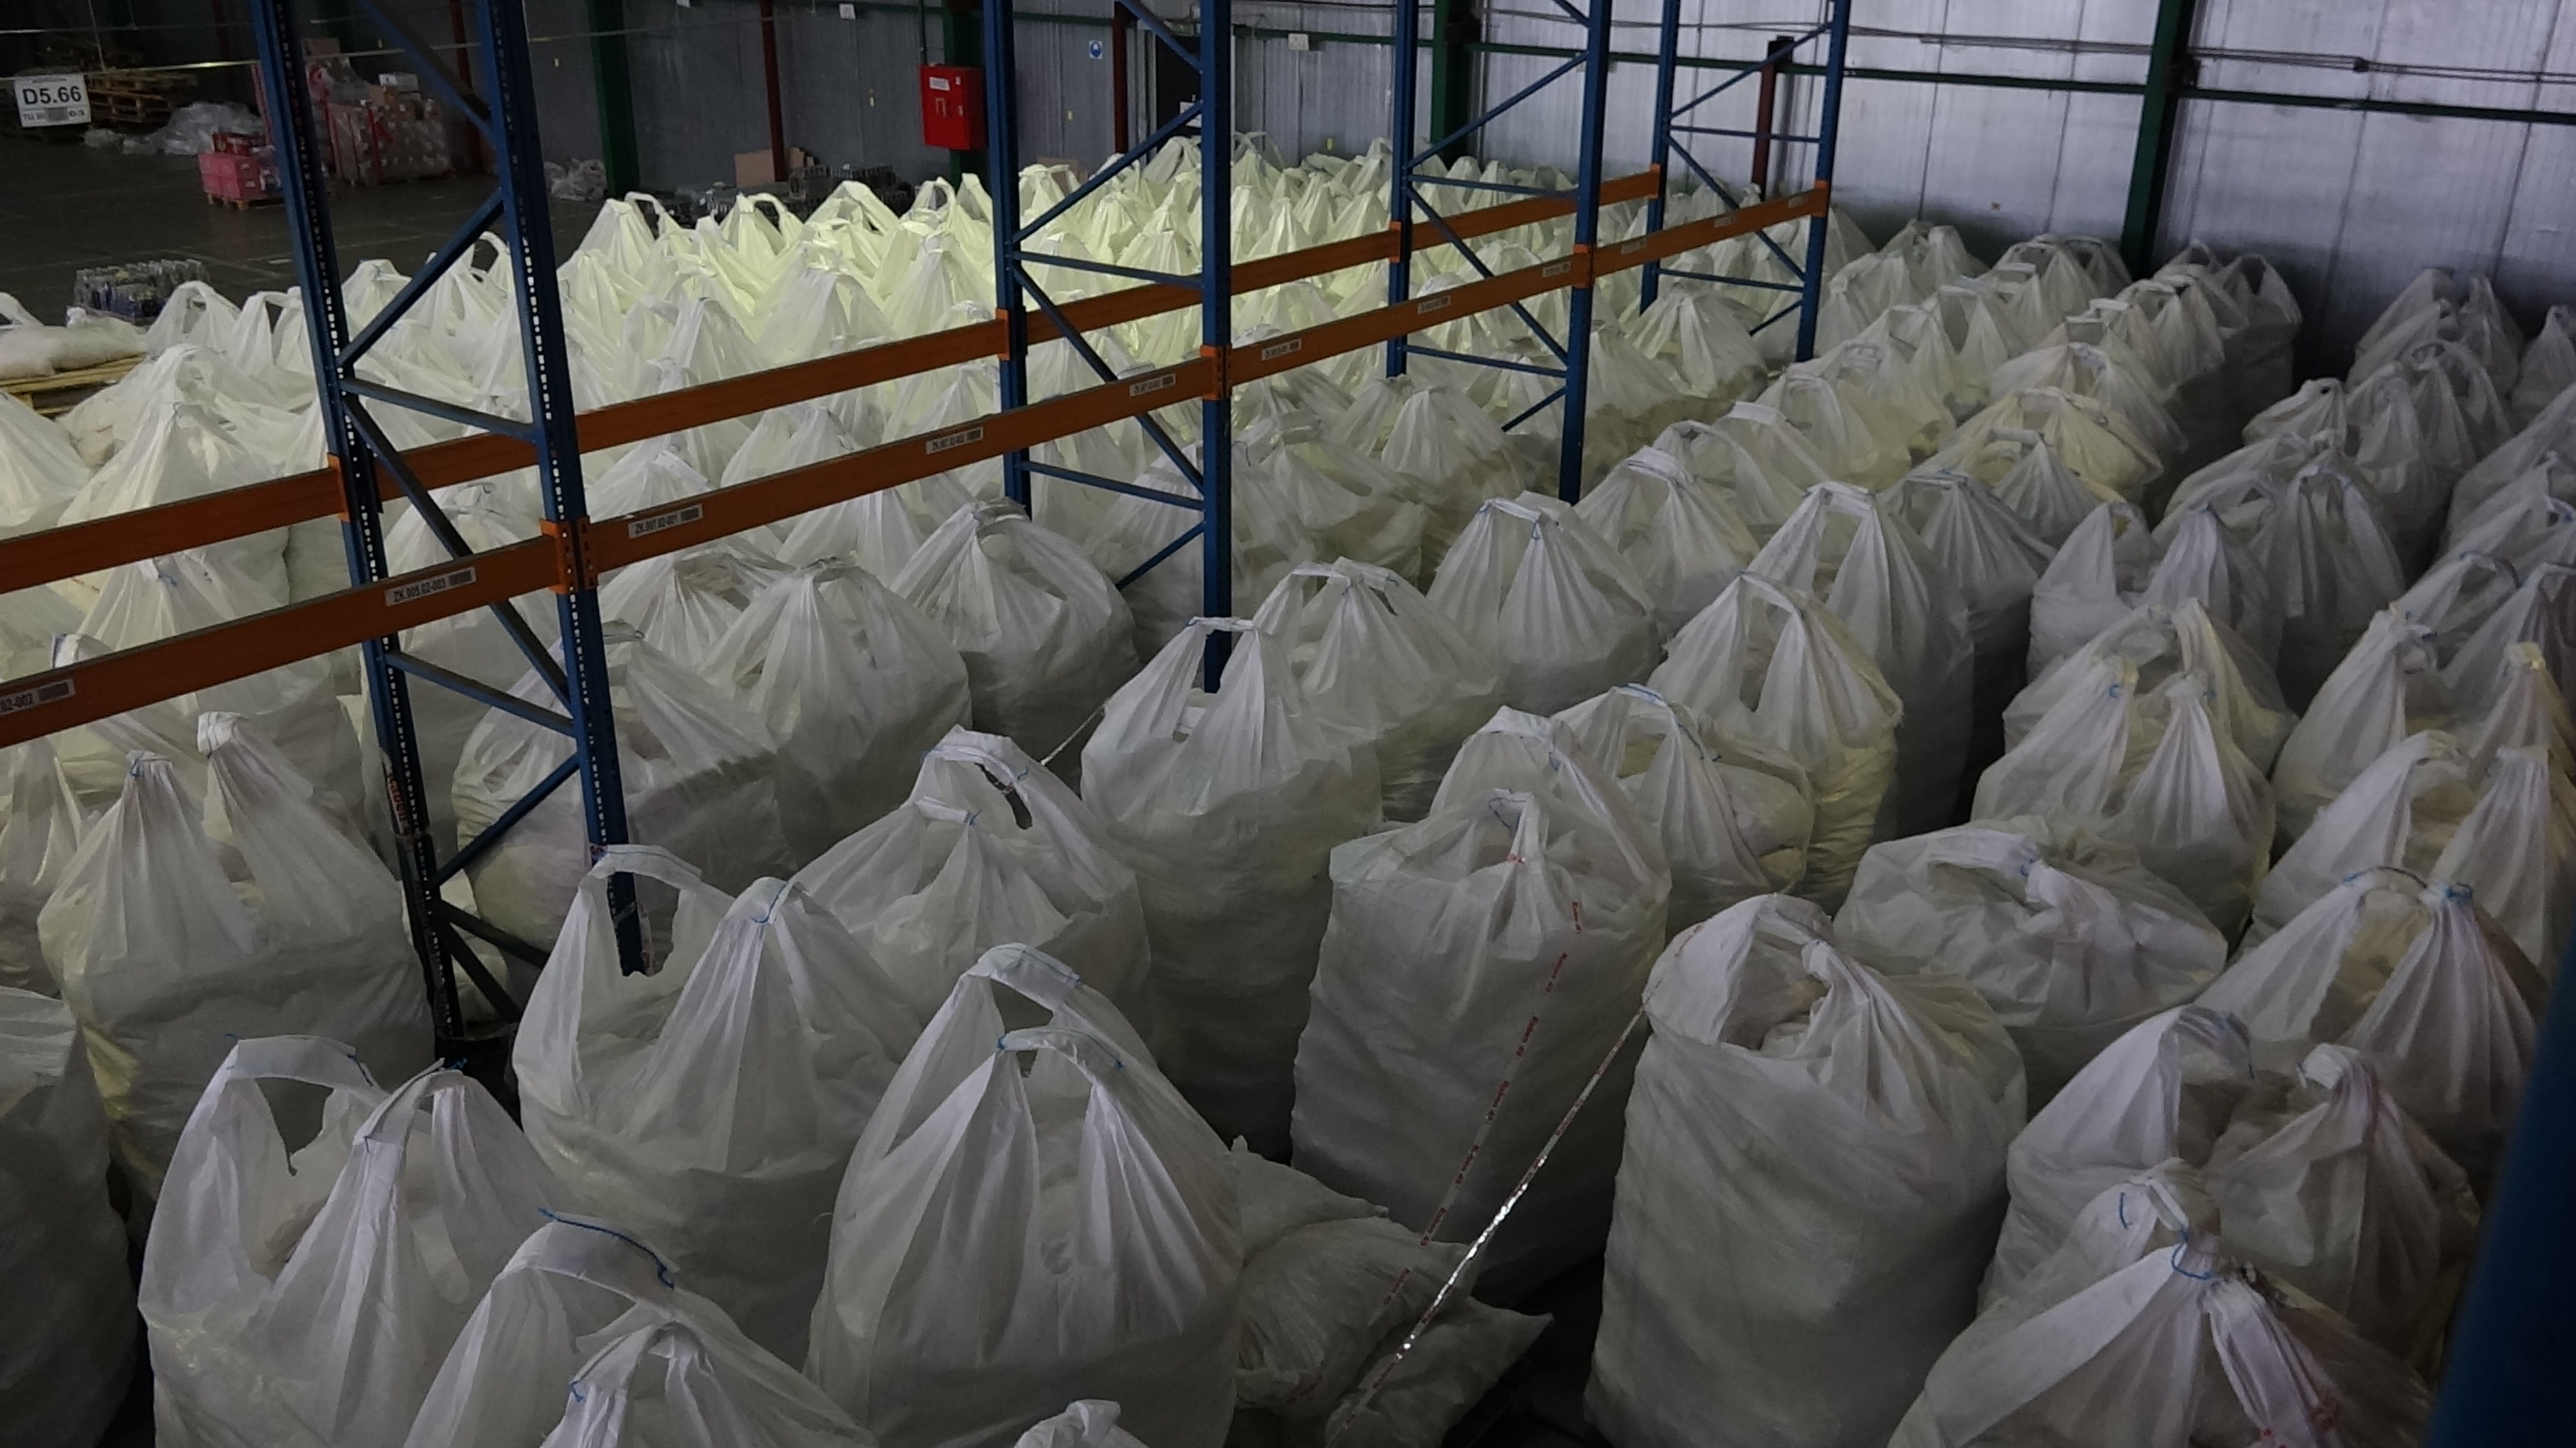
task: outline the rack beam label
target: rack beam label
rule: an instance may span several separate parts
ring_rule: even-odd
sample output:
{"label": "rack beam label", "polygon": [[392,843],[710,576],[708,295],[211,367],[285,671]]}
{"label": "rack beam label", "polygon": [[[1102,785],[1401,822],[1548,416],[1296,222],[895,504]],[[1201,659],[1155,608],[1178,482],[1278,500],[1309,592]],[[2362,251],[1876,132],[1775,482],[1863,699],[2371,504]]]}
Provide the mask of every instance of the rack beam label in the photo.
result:
{"label": "rack beam label", "polygon": [[77,692],[75,681],[66,678],[49,681],[5,694],[0,694],[0,715],[7,715],[72,698]]}
{"label": "rack beam label", "polygon": [[1262,347],[1258,355],[1260,360],[1267,361],[1294,354],[1302,350],[1303,344],[1302,340],[1292,339],[1266,345]]}
{"label": "rack beam label", "polygon": [[1177,373],[1167,372],[1139,381],[1129,386],[1126,394],[1131,397],[1147,395],[1176,387],[1178,382]]}
{"label": "rack beam label", "polygon": [[661,531],[699,521],[704,515],[704,507],[699,504],[692,503],[632,521],[627,528],[627,536],[631,539],[639,539]]}
{"label": "rack beam label", "polygon": [[956,448],[979,442],[985,437],[985,428],[979,425],[962,429],[927,441],[924,445],[924,454],[934,455]]}
{"label": "rack beam label", "polygon": [[1426,315],[1446,310],[1453,304],[1454,297],[1445,294],[1424,299],[1416,303],[1416,315]]}
{"label": "rack beam label", "polygon": [[472,584],[477,578],[477,569],[469,565],[442,574],[389,588],[385,591],[385,605],[390,608],[402,606],[441,593]]}

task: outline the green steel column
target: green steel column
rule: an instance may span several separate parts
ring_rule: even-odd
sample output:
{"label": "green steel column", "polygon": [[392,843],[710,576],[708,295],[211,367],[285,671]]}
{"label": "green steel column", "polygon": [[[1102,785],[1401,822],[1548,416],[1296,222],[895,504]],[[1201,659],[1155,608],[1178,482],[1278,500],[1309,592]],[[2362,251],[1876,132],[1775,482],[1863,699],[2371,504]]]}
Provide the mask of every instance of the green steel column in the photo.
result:
{"label": "green steel column", "polygon": [[585,0],[598,119],[600,148],[609,195],[620,195],[641,185],[625,29],[624,0]]}
{"label": "green steel column", "polygon": [[2122,253],[2132,273],[2144,277],[2151,268],[2170,167],[2172,142],[2180,103],[2190,84],[2192,63],[2187,51],[2194,13],[2193,0],[2160,0],[2145,80],[2122,237]]}
{"label": "green steel column", "polygon": [[[1474,118],[1474,47],[1482,38],[1474,0],[1432,0],[1433,27],[1428,122],[1432,139],[1456,133]],[[1464,138],[1443,150],[1443,159],[1453,160],[1473,148]]]}

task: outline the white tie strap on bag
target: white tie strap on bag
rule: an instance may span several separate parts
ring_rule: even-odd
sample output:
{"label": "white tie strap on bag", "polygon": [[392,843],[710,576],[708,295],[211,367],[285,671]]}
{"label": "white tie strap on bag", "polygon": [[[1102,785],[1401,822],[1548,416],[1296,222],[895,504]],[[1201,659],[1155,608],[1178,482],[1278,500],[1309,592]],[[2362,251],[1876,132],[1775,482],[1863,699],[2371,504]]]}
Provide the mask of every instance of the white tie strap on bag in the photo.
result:
{"label": "white tie strap on bag", "polygon": [[1878,836],[1896,766],[1895,732],[1903,711],[1895,691],[1847,626],[1808,594],[1749,572],[1735,580],[1672,642],[1670,654],[1648,682],[1653,691],[1728,730],[1750,735],[1782,749],[1805,770],[1815,811],[1801,893],[1830,907],[1839,904],[1863,850]]}
{"label": "white tie strap on bag", "polygon": [[2430,1393],[2400,1361],[2366,1342],[2337,1314],[2292,1287],[2242,1266],[2219,1235],[2185,1217],[2166,1191],[2132,1180],[2108,1187],[2083,1213],[2085,1241],[2070,1240],[2029,1293],[1995,1304],[1942,1355],[1889,1448],[1995,1448],[2028,1443],[2082,1443],[2110,1448],[2186,1448],[2199,1443],[2260,1443],[2288,1448],[2413,1448],[2430,1413]]}
{"label": "white tie strap on bag", "polygon": [[[1384,1205],[1395,1220],[1440,1241],[1472,1241],[1500,1208],[1634,1015],[1649,966],[1663,942],[1669,877],[1655,838],[1611,775],[1580,754],[1566,725],[1505,709],[1463,747],[1425,821],[1352,841],[1333,851],[1333,910],[1296,1059],[1295,1164],[1332,1188]],[[1624,1057],[1599,1101],[1581,1114],[1482,1261],[1487,1292],[1508,1298],[1589,1257],[1606,1229],[1606,1195],[1619,1150],[1616,1105],[1627,1077]]]}
{"label": "white tie strap on bag", "polygon": [[1300,564],[1270,593],[1253,619],[1256,628],[1280,638],[1311,706],[1325,719],[1365,740],[1377,755],[1386,817],[1395,820],[1418,820],[1426,810],[1459,746],[1500,705],[1501,669],[1418,591],[1390,570],[1345,558],[1330,565]]}
{"label": "white tie strap on bag", "polygon": [[[192,1113],[145,1256],[140,1304],[151,1334],[160,1442],[179,1448],[396,1448],[475,1302],[561,1191],[510,1120],[481,1087],[457,1072],[432,1068],[390,1092],[379,1090],[344,1045],[315,1036],[248,1039],[235,1046]],[[267,1092],[286,1082],[323,1090],[319,1134],[290,1154]]]}
{"label": "white tie strap on bag", "polygon": [[1010,505],[981,504],[957,510],[933,532],[889,586],[947,630],[968,669],[974,728],[1008,736],[1034,756],[1046,760],[1076,738],[1104,701],[1137,672],[1129,606],[1095,563],[1075,543],[1040,527]]}
{"label": "white tie strap on bag", "polygon": [[72,1014],[59,1000],[0,986],[0,1202],[7,1202],[9,1229],[0,1235],[0,1281],[11,1283],[12,1305],[0,1318],[0,1417],[20,1448],[94,1448],[119,1413],[133,1364],[131,1290],[126,1268],[127,1238],[105,1192],[108,1157],[107,1127]]}
{"label": "white tie strap on bag", "polygon": [[[1327,866],[1333,847],[1370,831],[1379,821],[1380,788],[1373,751],[1320,718],[1294,677],[1284,641],[1241,619],[1197,619],[1114,698],[1084,752],[1085,798],[1100,812],[1113,850],[1137,873],[1153,957],[1151,1028],[1167,1075],[1220,1132],[1275,1154],[1285,1145],[1291,1102],[1291,1072],[1333,896]],[[1218,631],[1235,635],[1220,690],[1212,699],[1196,689],[1208,636]]]}
{"label": "white tie strap on bag", "polygon": [[[826,1253],[829,1208],[852,1148],[921,1022],[849,932],[797,887],[770,877],[730,901],[669,853],[646,846],[616,846],[587,875],[518,1030],[514,1056],[529,1139],[580,1208],[627,1225],[663,1247],[678,1268],[753,1338],[786,1360],[799,1360]],[[658,880],[679,894],[670,952],[650,974],[621,974],[607,884],[619,872]]]}
{"label": "white tie strap on bag", "polygon": [[1502,697],[1513,707],[1541,713],[1562,709],[1620,683],[1636,681],[1654,667],[1657,641],[1654,605],[1632,568],[1567,503],[1525,492],[1516,498],[1491,500],[1478,509],[1441,565],[1426,597],[1503,668]]}
{"label": "white tie strap on bag", "polygon": [[2104,1047],[2146,1017],[2190,1001],[2225,967],[2228,943],[2180,891],[2145,869],[2132,849],[2039,819],[2025,818],[1965,826],[1872,846],[1833,925],[1845,948],[1885,974],[1928,972],[1959,976],[1977,989],[2011,1035],[2025,1065],[2032,1105],[2041,1106]]}
{"label": "white tie strap on bag", "polygon": [[1880,1443],[1947,1342],[1974,1316],[1976,1283],[2003,1191],[2004,1148],[2022,1117],[2021,1074],[2007,1036],[1970,989],[1941,977],[1881,978],[1834,946],[1821,910],[1786,896],[1744,902],[1677,939],[1657,964],[1644,1003],[1653,1027],[1631,1093],[1588,1412],[1614,1441],[1637,1448]]}
{"label": "white tie strap on bag", "polygon": [[2363,1053],[2388,1091],[2477,1182],[2487,1181],[2499,1157],[2533,1053],[2537,1016],[2546,988],[2542,977],[2463,886],[2384,868],[2362,871],[2305,910],[2277,935],[2243,952],[2202,998],[2203,1005],[2237,1015],[2257,1041],[2282,1047],[2309,1042],[2346,1044]]}
{"label": "white tie strap on bag", "polygon": [[1571,731],[1577,751],[1619,781],[1666,857],[1673,880],[1665,934],[1673,935],[1749,897],[1795,888],[1807,871],[1807,844],[1814,827],[1815,807],[1805,770],[1783,750],[1740,732],[1726,730],[1642,685],[1623,685],[1554,717]]}
{"label": "white tie strap on bag", "polygon": [[123,793],[85,838],[38,921],[45,953],[83,1030],[112,1128],[119,1162],[137,1191],[139,1227],[191,1112],[233,1039],[290,1030],[330,1034],[388,1071],[415,1070],[430,1059],[430,1032],[418,965],[405,932],[400,887],[383,865],[315,806],[305,781],[232,715],[207,714],[199,722],[211,793],[202,805],[188,796],[168,760],[136,755]]}
{"label": "white tie strap on bag", "polygon": [[550,1214],[497,1275],[442,1363],[403,1445],[408,1448],[837,1448],[874,1448],[874,1442],[815,1386],[741,1333],[713,1301],[680,1287],[658,1254],[621,1230],[578,1217]]}
{"label": "white tie strap on bag", "polygon": [[[1116,1010],[1042,955],[1007,947],[988,954],[926,1029],[860,1140],[834,1212],[831,1267],[815,1313],[807,1374],[889,1448],[1001,1448],[1072,1400],[1098,1397],[1125,1403],[1127,1426],[1156,1448],[1219,1448],[1233,1411],[1235,1287],[1240,1264],[1235,1170],[1223,1147],[1142,1052]],[[1025,1030],[1005,1029],[1003,986],[1019,1019],[1033,1002],[1053,1023]]]}
{"label": "white tie strap on bag", "polygon": [[776,787],[782,825],[792,861],[808,862],[899,803],[919,756],[970,716],[968,670],[946,631],[863,569],[841,562],[797,568],[758,592],[717,646],[718,676],[761,719],[776,745],[780,769]]}

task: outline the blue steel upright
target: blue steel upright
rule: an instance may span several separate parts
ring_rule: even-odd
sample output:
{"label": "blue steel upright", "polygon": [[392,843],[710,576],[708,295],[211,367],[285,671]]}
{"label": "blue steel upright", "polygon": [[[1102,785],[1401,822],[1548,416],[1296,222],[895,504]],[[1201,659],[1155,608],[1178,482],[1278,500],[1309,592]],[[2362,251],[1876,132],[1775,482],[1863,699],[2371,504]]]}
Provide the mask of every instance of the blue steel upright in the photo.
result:
{"label": "blue steel upright", "polygon": [[[1576,251],[1588,252],[1596,245],[1612,14],[1611,0],[1596,0],[1588,12],[1558,0],[1555,8],[1587,30],[1584,49],[1450,133],[1417,148],[1420,0],[1396,0],[1389,135],[1393,150],[1389,216],[1396,227],[1396,251],[1388,269],[1388,305],[1397,308],[1410,303],[1415,227],[1427,225],[1441,244],[1451,244],[1481,277],[1494,273],[1423,195],[1416,169],[1577,69],[1583,72],[1576,185],[1569,192],[1443,177],[1436,185],[1517,196],[1550,196],[1572,203]],[[1569,502],[1578,498],[1581,483],[1592,303],[1589,280],[1579,278],[1570,298],[1567,336],[1559,340],[1519,301],[1508,304],[1553,360],[1535,363],[1471,356],[1396,337],[1387,344],[1386,375],[1403,376],[1411,353],[1531,373],[1555,380],[1559,384],[1537,403],[1502,424],[1512,429],[1553,404],[1562,403],[1558,491]]]}
{"label": "blue steel upright", "polygon": [[[1117,583],[1123,588],[1195,541],[1203,558],[1203,613],[1220,618],[1235,613],[1231,545],[1231,399],[1222,364],[1231,336],[1231,29],[1229,0],[1201,0],[1197,36],[1179,36],[1139,0],[1113,0],[1150,39],[1189,63],[1199,79],[1199,98],[1033,218],[1023,218],[1018,189],[1015,14],[1010,0],[987,0],[983,8],[989,165],[994,213],[996,304],[1006,327],[998,396],[1005,409],[1027,405],[1028,308],[1033,306],[1104,382],[1118,376],[1029,270],[1034,264],[1197,290],[1203,352],[1221,369],[1201,406],[1201,448],[1195,461],[1150,412],[1134,419],[1198,497],[1195,502],[1120,479],[1035,461],[1023,450],[1005,456],[1005,488],[1014,501],[1028,507],[1036,478],[1108,490],[1199,513],[1199,521]],[[1195,124],[1199,132],[1201,184],[1200,266],[1196,276],[1161,272],[1036,250],[1031,245],[1053,222],[1113,177],[1141,165],[1160,147]],[[1210,633],[1202,680],[1211,692],[1219,685],[1231,634]]]}
{"label": "blue steel upright", "polygon": [[[353,332],[342,290],[323,147],[314,130],[292,0],[256,0],[253,15],[324,428],[342,477],[345,555],[353,588],[387,578],[380,484],[389,478],[452,557],[472,552],[372,414],[373,406],[404,407],[531,443],[547,522],[580,578],[581,526],[587,516],[521,0],[475,0],[475,38],[490,99],[466,92],[437,51],[420,42],[375,0],[356,2],[439,98],[490,143],[498,184],[382,310]],[[467,1054],[494,1039],[464,1022],[455,976],[463,972],[506,1020],[519,1008],[462,939],[469,934],[526,963],[543,964],[542,945],[515,939],[441,899],[438,888],[569,778],[579,775],[586,838],[594,851],[628,838],[597,599],[591,587],[574,585],[558,592],[559,660],[508,604],[490,610],[563,708],[550,709],[404,654],[397,636],[368,641],[361,654],[414,945],[421,958],[441,1055]],[[367,380],[358,371],[367,353],[448,269],[466,260],[485,231],[496,231],[512,269],[529,391],[529,422],[439,402]],[[561,732],[571,740],[572,758],[455,857],[441,862],[427,824],[427,798],[409,689],[413,681],[446,688]],[[644,968],[630,879],[611,882],[624,964]]]}

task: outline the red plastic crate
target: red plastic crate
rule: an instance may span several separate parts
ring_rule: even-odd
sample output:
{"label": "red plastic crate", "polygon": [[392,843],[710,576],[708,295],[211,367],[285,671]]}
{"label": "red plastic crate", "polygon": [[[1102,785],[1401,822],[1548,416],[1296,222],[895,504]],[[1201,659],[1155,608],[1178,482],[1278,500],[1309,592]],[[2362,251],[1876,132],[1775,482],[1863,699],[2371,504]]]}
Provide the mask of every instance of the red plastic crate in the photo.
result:
{"label": "red plastic crate", "polygon": [[198,157],[202,189],[210,199],[239,203],[246,203],[270,199],[278,194],[277,180],[270,164],[255,156],[208,152]]}

